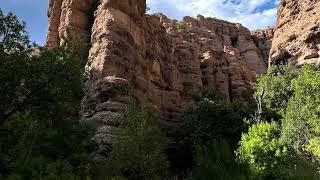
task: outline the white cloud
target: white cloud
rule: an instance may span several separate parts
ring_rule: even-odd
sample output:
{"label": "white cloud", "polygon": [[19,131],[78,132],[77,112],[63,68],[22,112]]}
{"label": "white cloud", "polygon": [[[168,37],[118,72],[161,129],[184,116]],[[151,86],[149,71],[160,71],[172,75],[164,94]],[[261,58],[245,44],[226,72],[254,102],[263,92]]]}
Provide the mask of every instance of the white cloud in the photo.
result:
{"label": "white cloud", "polygon": [[187,15],[192,16],[196,16],[197,14],[201,14],[208,17],[215,17],[233,22],[241,23],[245,26],[251,29],[264,28],[270,26],[274,26],[276,18],[277,6],[280,0],[146,0],[151,8],[151,12],[162,12],[167,15],[171,18],[181,19],[181,17]]}

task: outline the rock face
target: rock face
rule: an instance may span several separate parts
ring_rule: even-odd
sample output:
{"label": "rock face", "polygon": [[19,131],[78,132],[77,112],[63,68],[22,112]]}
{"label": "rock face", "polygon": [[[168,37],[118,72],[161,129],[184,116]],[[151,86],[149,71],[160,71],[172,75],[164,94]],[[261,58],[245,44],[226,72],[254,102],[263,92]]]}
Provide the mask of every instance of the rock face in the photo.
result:
{"label": "rock face", "polygon": [[[97,4],[91,0],[55,0],[50,3],[49,14],[50,23],[47,41],[47,47],[56,47],[69,35],[74,40],[80,35],[91,35],[89,58],[85,69],[89,72],[89,79],[86,84],[85,98],[83,98],[81,114],[84,120],[98,125],[97,133],[93,139],[96,145],[95,155],[99,160],[104,157],[109,148],[112,138],[112,130],[119,125],[120,113],[123,110],[126,96],[132,96],[141,102],[149,102],[163,117],[163,123],[166,128],[166,132],[174,148],[179,128],[179,114],[191,103],[186,94],[204,88],[214,88],[220,91],[226,101],[234,101],[247,102],[251,96],[251,82],[255,80],[256,75],[266,72],[266,60],[269,41],[273,36],[267,32],[251,34],[249,30],[240,25],[216,19],[200,16],[196,18],[186,17],[180,22],[172,20],[161,14],[145,15],[146,5],[146,0],[102,0]],[[70,34],[66,34],[66,29],[70,30]]]}
{"label": "rock face", "polygon": [[270,63],[273,64],[286,63],[290,63],[294,65],[300,65],[306,63],[312,63],[319,62],[320,38],[320,0],[282,0],[279,6],[277,21],[270,57]]}
{"label": "rock face", "polygon": [[253,31],[251,33],[253,39],[258,48],[260,49],[262,54],[261,55],[266,65],[268,64],[269,56],[272,45],[273,38],[274,34],[274,30],[273,28],[269,28],[267,29],[261,29]]}
{"label": "rock face", "polygon": [[83,38],[88,41],[91,34],[91,29],[93,21],[94,14],[93,14],[96,7],[98,3],[98,0],[50,0],[49,3],[48,15],[49,19],[49,27],[47,39],[46,46],[50,48],[55,47],[61,44],[65,40],[69,37],[76,38]]}

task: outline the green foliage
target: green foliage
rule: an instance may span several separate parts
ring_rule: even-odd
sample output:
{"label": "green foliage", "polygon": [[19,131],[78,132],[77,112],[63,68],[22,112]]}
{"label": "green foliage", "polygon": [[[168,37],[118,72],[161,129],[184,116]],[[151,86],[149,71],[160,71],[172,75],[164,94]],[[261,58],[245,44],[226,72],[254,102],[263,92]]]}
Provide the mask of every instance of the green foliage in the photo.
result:
{"label": "green foliage", "polygon": [[186,109],[182,116],[182,127],[186,132],[189,138],[193,144],[204,144],[209,141],[214,140],[226,139],[229,144],[234,148],[240,139],[241,133],[247,127],[243,120],[245,117],[249,117],[252,112],[253,112],[251,108],[246,107],[236,104],[225,104],[221,97],[214,92],[206,92],[199,95],[193,95],[198,102],[196,102],[190,107]]}
{"label": "green foliage", "polygon": [[270,123],[263,123],[256,125],[256,124],[249,128],[249,132],[242,135],[240,146],[236,152],[237,159],[239,163],[248,164],[253,174],[253,179],[283,179],[298,180],[302,179],[307,180],[314,180],[319,179],[319,176],[317,168],[317,164],[315,164],[303,157],[298,155],[293,151],[288,148],[286,144],[281,138],[281,130],[279,125],[274,122]]}
{"label": "green foliage", "polygon": [[22,52],[26,50],[30,47],[29,43],[29,39],[27,34],[25,30],[25,24],[24,22],[20,22],[14,14],[10,12],[8,15],[4,15],[1,9],[0,10],[0,51],[7,50],[5,51],[10,52],[14,51],[15,53],[23,51]]}
{"label": "green foliage", "polygon": [[197,180],[205,180],[209,179],[222,180],[246,180],[251,179],[251,173],[249,169],[246,165],[236,163],[234,157],[233,153],[228,143],[224,141],[219,142],[211,142],[206,145],[201,145],[197,147],[197,156],[196,160],[197,164],[190,179]]}
{"label": "green foliage", "polygon": [[[185,110],[182,116],[182,127],[187,137],[182,142],[182,144],[192,146],[196,154],[190,154],[184,158],[184,159],[196,156],[192,158],[195,162],[195,166],[192,172],[192,179],[236,179],[234,178],[243,179],[249,178],[249,171],[244,167],[246,166],[236,164],[232,152],[236,147],[241,137],[241,133],[247,128],[247,125],[243,119],[249,117],[253,112],[253,108],[243,106],[239,104],[234,103],[226,104],[223,99],[216,90],[208,90],[204,91],[198,91],[190,93],[190,96],[195,103]],[[183,162],[187,162],[185,159]]]}
{"label": "green foliage", "polygon": [[249,128],[249,132],[242,135],[240,146],[236,153],[239,162],[244,163],[248,163],[250,167],[253,171],[258,177],[274,178],[278,178],[286,175],[286,169],[280,167],[285,164],[288,157],[288,150],[284,143],[280,138],[280,130],[278,125],[274,122],[270,123],[263,123],[256,125],[254,125]]}
{"label": "green foliage", "polygon": [[320,158],[320,153],[319,155],[320,147],[317,142],[320,137],[320,78],[320,70],[318,66],[312,66],[306,65],[301,71],[296,79],[293,80],[291,84],[294,94],[288,103],[288,105],[285,111],[283,123],[283,137],[288,143],[292,147],[299,153],[308,152],[316,158]]}
{"label": "green foliage", "polygon": [[[40,48],[33,48],[28,44],[21,44],[30,42],[20,40],[27,38],[22,25],[17,21],[15,16],[10,14],[6,17],[14,22],[9,23],[14,27],[5,24],[7,37],[4,34],[5,43],[1,45],[5,49],[1,49],[0,54],[1,61],[0,62],[0,84],[3,84],[0,88],[0,126],[18,114],[21,115],[28,113],[28,117],[40,118],[48,122],[69,119],[68,115],[75,118],[79,111],[79,101],[82,95],[82,71],[75,62],[75,53],[69,51],[69,43],[52,51]],[[15,47],[4,44],[20,44],[20,51],[7,49]],[[5,18],[0,19],[5,21]],[[32,50],[34,55],[31,54]]]}
{"label": "green foliage", "polygon": [[84,146],[85,141],[88,137],[88,127],[77,122],[66,122],[59,128],[46,126],[32,119],[19,118],[13,121],[7,126],[1,129],[1,141],[0,145],[1,151],[0,157],[5,157],[6,161],[1,165],[1,174],[6,175],[8,173],[18,174],[25,179],[40,179],[40,177],[45,177],[49,175],[48,167],[59,162],[64,162],[69,164],[72,168],[72,172],[80,175],[85,174],[85,168],[90,164],[88,155]]}
{"label": "green foliage", "polygon": [[[271,67],[267,74],[259,78],[256,84],[255,89],[256,96],[261,96],[263,101],[264,110],[270,110],[277,113],[278,117],[276,120],[280,120],[281,127],[276,128],[271,128],[273,124],[265,123],[258,125],[254,125],[250,130],[248,134],[243,135],[240,147],[237,152],[238,158],[243,162],[251,163],[255,170],[265,173],[263,177],[270,176],[275,178],[306,179],[319,179],[317,171],[320,153],[319,137],[319,119],[320,101],[319,97],[320,83],[320,70],[318,65],[305,65],[299,69],[287,66],[283,66]],[[269,131],[264,131],[271,135],[267,138],[261,136],[258,142],[259,136],[249,133],[254,130],[260,133],[259,129],[269,129]],[[264,148],[268,148],[273,155],[262,154],[268,152]],[[281,151],[282,147],[286,149],[287,154]],[[263,159],[264,156],[273,158],[267,160]],[[272,142],[276,144],[271,148]],[[281,168],[281,173],[276,170]],[[262,153],[257,150],[264,150]],[[277,131],[270,131],[273,129]],[[313,161],[308,160],[311,158]]]}
{"label": "green foliage", "polygon": [[165,175],[168,165],[164,152],[164,140],[163,140],[157,119],[149,107],[144,105],[141,106],[137,104],[132,100],[130,100],[123,115],[122,121],[122,125],[114,132],[114,136],[111,155],[112,163],[117,173],[130,179],[160,179],[161,176]]}
{"label": "green foliage", "polygon": [[0,10],[0,123],[0,178],[31,180],[42,179],[78,179],[90,175],[89,171],[90,167],[89,157],[85,147],[86,140],[89,135],[89,130],[87,126],[83,125],[78,122],[78,117],[80,102],[82,95],[82,71],[79,66],[75,63],[77,52],[70,52],[70,43],[53,50],[48,50],[38,47],[31,46],[26,32],[24,23],[19,22],[16,17],[11,13],[4,15]]}
{"label": "green foliage", "polygon": [[183,26],[179,23],[176,24],[176,29],[179,30],[183,29]]}
{"label": "green foliage", "polygon": [[271,67],[267,74],[259,78],[255,86],[256,94],[263,95],[263,102],[266,108],[268,108],[280,115],[282,129],[282,133],[281,137],[286,144],[297,153],[301,155],[306,154],[313,156],[314,159],[319,159],[320,146],[318,146],[320,129],[319,123],[320,119],[319,115],[320,109],[320,93],[320,70],[318,65],[306,65],[300,69],[287,66],[283,66]]}
{"label": "green foliage", "polygon": [[263,100],[264,104],[267,108],[280,114],[281,114],[284,108],[286,107],[289,100],[293,93],[291,86],[291,81],[295,78],[297,77],[297,70],[292,67],[288,66],[273,66],[271,67],[270,67],[267,74],[259,77],[254,87],[255,87],[255,96],[259,96],[263,95]]}

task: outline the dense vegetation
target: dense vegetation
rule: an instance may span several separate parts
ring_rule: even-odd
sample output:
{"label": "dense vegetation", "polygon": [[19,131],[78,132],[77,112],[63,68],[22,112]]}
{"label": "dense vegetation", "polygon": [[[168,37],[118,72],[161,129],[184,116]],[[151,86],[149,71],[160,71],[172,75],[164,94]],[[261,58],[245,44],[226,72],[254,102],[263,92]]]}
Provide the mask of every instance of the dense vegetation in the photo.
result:
{"label": "dense vegetation", "polygon": [[17,20],[16,16],[11,13],[5,15],[0,11],[0,110],[0,179],[4,178],[13,179],[72,179],[89,175],[90,166],[88,153],[85,148],[85,143],[89,135],[88,127],[80,124],[78,120],[79,106],[82,95],[82,73],[81,69],[74,61],[76,52],[71,52],[67,43],[61,47],[51,51],[36,46],[31,44],[25,31],[25,25]]}
{"label": "dense vegetation", "polygon": [[[257,111],[248,122],[249,127],[247,132],[243,125],[237,116],[231,115],[238,111],[228,111],[228,116],[223,113],[219,115],[219,107],[213,107],[214,101],[209,101],[208,98],[204,98],[205,104],[201,103],[201,107],[196,103],[196,108],[186,110],[187,116],[183,120],[188,124],[187,129],[192,132],[190,134],[196,141],[195,151],[196,163],[193,173],[197,175],[192,179],[208,179],[215,176],[212,172],[217,172],[217,167],[223,167],[216,176],[226,179],[319,179],[319,155],[320,150],[319,141],[320,137],[319,130],[319,114],[320,103],[319,99],[320,77],[320,68],[316,65],[306,65],[299,69],[288,66],[279,66],[271,67],[266,75],[261,76],[254,85],[255,93],[254,97],[257,101],[258,106]],[[225,140],[235,153],[231,159],[228,150],[220,151],[220,157],[216,156],[217,150],[227,145],[212,145],[209,140],[217,140],[217,138]],[[234,139],[239,138],[239,133],[234,133],[233,136],[227,135],[230,131],[230,127],[235,132],[240,129],[243,131],[238,146],[234,146],[230,138]],[[239,167],[246,167],[248,171],[240,171],[242,176],[238,174],[232,178],[230,176],[238,172]],[[238,166],[222,163],[229,159],[229,161],[237,164]],[[222,109],[225,110],[229,109],[233,105],[229,105]],[[208,111],[214,113],[206,117]],[[217,123],[212,128],[210,123]],[[222,124],[224,130],[218,129]],[[229,176],[224,176],[226,170]],[[207,158],[200,158],[206,154]],[[196,144],[200,142],[200,147]],[[231,121],[236,120],[238,123]],[[218,123],[215,119],[219,119]],[[230,166],[235,168],[230,169]]]}
{"label": "dense vegetation", "polygon": [[[256,104],[243,105],[225,102],[216,91],[209,90],[193,95],[193,103],[181,116],[183,135],[180,142],[185,149],[179,150],[182,155],[188,148],[192,149],[191,155],[186,156],[184,163],[189,167],[176,175],[168,170],[170,166],[165,153],[166,140],[159,125],[160,118],[150,106],[138,104],[133,100],[129,100],[121,118],[122,124],[114,130],[112,148],[106,164],[97,164],[93,162],[87,147],[93,128],[79,122],[79,109],[82,92],[84,75],[83,68],[77,64],[82,47],[66,42],[59,48],[48,50],[30,43],[25,27],[12,13],[5,15],[0,11],[0,161],[0,179],[19,180],[98,179],[130,179],[134,180],[165,179],[175,178],[201,180],[214,179],[238,180],[253,179],[265,180],[274,179],[301,179],[308,180],[319,179],[320,143],[320,67],[316,65],[306,65],[299,69],[288,66],[280,66],[270,67],[268,73],[260,77],[254,85]],[[193,163],[186,163],[190,158]]]}

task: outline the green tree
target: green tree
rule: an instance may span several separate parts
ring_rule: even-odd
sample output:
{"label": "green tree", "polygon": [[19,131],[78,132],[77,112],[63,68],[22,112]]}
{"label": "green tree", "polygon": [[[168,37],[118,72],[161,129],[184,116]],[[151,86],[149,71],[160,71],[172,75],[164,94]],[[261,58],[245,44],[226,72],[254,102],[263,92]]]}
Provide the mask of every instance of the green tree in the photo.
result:
{"label": "green tree", "polygon": [[281,133],[279,125],[274,122],[270,123],[263,123],[253,125],[249,128],[249,132],[243,134],[241,139],[240,146],[236,152],[237,157],[240,163],[247,163],[250,167],[256,176],[265,179],[280,179],[285,177],[288,173],[287,169],[282,167],[286,162],[289,153],[287,148],[284,143],[280,138]]}
{"label": "green tree", "polygon": [[[286,175],[292,179],[318,179],[317,169],[319,160],[319,122],[319,104],[320,70],[318,65],[304,65],[303,67],[298,69],[293,67],[285,66],[281,66],[271,67],[268,73],[259,78],[255,88],[256,95],[262,95],[264,110],[270,110],[279,116],[275,119],[280,121],[281,126],[280,131],[280,137],[279,141],[283,142],[288,150],[288,155],[286,165],[283,161],[283,169],[289,169]],[[314,161],[310,162],[310,157]],[[257,157],[261,157],[259,154]]]}
{"label": "green tree", "polygon": [[6,50],[6,52],[11,52],[13,51],[17,53],[18,52],[29,50],[30,44],[29,38],[26,31],[25,30],[25,24],[24,22],[20,22],[14,14],[10,12],[8,15],[4,15],[1,9],[0,10],[0,49],[1,51]]}
{"label": "green tree", "polygon": [[255,96],[262,96],[263,106],[264,104],[264,110],[270,110],[282,115],[283,111],[292,95],[293,95],[293,91],[291,85],[291,81],[297,77],[298,71],[294,67],[288,66],[271,66],[268,71],[265,75],[259,77],[256,83],[254,84]]}
{"label": "green tree", "polygon": [[168,166],[164,152],[164,140],[161,134],[158,120],[152,111],[148,106],[136,104],[133,100],[130,100],[124,113],[123,116],[120,127],[115,130],[114,135],[111,156],[113,166],[115,169],[117,174],[121,174],[130,179],[159,179],[166,173]]}
{"label": "green tree", "polygon": [[314,180],[319,179],[318,168],[317,164],[296,153],[291,149],[287,145],[280,136],[281,130],[279,125],[274,122],[270,123],[266,123],[262,122],[261,124],[255,124],[250,128],[248,133],[244,133],[240,142],[240,146],[236,152],[237,159],[239,163],[248,164],[253,174],[252,179],[265,179],[267,180],[272,179],[283,179],[298,180],[302,179],[307,180]]}
{"label": "green tree", "polygon": [[283,133],[282,137],[288,144],[300,154],[307,152],[311,154],[316,159],[320,158],[320,153],[319,155],[320,147],[318,143],[320,136],[320,78],[320,70],[319,66],[305,65],[298,75],[298,77],[293,80],[291,84],[294,94],[290,100],[285,111],[282,127],[283,125]]}

